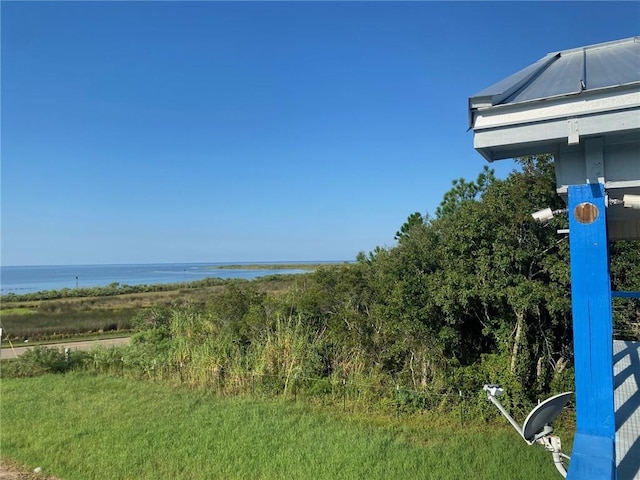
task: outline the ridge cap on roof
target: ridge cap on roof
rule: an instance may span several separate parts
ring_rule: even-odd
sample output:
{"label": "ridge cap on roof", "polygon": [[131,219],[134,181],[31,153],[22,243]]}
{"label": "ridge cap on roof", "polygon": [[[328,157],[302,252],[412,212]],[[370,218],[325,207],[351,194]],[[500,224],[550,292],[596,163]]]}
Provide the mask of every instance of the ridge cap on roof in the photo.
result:
{"label": "ridge cap on roof", "polygon": [[593,44],[588,45],[584,46],[571,48],[559,51],[553,53],[562,55],[565,54],[576,53],[580,53],[586,50],[592,50],[611,47],[616,46],[623,44],[630,43],[640,43],[640,36],[634,36],[621,39]]}

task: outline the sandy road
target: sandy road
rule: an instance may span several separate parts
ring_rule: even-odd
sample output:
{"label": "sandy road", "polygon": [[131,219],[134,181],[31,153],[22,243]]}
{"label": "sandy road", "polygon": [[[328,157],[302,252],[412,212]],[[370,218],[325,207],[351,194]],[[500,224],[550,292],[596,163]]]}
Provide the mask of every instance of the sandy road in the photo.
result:
{"label": "sandy road", "polygon": [[[47,344],[41,346],[61,349],[68,348],[72,350],[89,350],[97,345],[101,345],[107,347],[129,344],[129,337],[122,337],[118,338],[111,338],[99,340],[83,341],[71,342],[73,341],[66,342]],[[0,353],[0,359],[13,359],[31,349],[35,348],[35,346],[15,346],[11,347],[5,342]]]}

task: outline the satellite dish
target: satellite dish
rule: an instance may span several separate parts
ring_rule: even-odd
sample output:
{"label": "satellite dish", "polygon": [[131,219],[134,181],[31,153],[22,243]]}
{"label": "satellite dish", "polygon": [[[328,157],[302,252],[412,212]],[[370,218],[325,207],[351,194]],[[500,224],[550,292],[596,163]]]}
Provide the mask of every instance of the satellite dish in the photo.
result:
{"label": "satellite dish", "polygon": [[499,385],[487,384],[482,389],[487,393],[487,397],[500,411],[525,441],[530,445],[537,443],[541,444],[544,448],[552,454],[554,465],[564,479],[568,475],[563,459],[570,460],[570,457],[561,452],[561,442],[559,437],[552,435],[553,431],[551,424],[561,412],[574,392],[566,392],[552,397],[539,404],[530,412],[521,428],[497,399],[504,391]]}
{"label": "satellite dish", "polygon": [[561,412],[574,392],[566,392],[554,396],[537,405],[529,414],[525,420],[522,429],[522,436],[528,443],[532,444],[541,437],[547,435],[553,431],[550,425]]}

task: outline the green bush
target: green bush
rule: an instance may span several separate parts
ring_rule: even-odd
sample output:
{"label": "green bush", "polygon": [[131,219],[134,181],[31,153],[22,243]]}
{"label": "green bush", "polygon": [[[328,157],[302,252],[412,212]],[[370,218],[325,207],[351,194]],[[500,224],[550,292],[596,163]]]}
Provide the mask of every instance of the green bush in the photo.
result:
{"label": "green bush", "polygon": [[41,346],[37,346],[29,350],[16,359],[9,361],[3,363],[2,374],[6,377],[32,377],[50,373],[64,373],[74,369],[85,368],[89,356],[87,352],[77,351],[68,351],[67,353],[62,349],[49,348]]}

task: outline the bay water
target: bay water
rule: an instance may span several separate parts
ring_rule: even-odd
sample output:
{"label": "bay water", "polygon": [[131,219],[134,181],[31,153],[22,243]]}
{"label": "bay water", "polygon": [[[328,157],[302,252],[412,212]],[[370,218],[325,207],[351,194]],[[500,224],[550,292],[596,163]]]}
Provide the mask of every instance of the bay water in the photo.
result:
{"label": "bay water", "polygon": [[[107,286],[113,283],[118,283],[122,285],[161,284],[188,282],[212,277],[227,279],[231,278],[252,279],[267,275],[301,273],[309,271],[292,268],[274,269],[265,268],[219,269],[215,267],[227,265],[244,265],[241,263],[161,263],[157,264],[85,265],[35,266],[0,266],[0,294],[12,293],[19,294],[47,290],[59,290],[65,288],[78,288]],[[277,264],[286,266],[287,262],[280,262]],[[271,261],[263,265],[274,265]],[[319,264],[323,262],[304,262]],[[257,265],[253,262],[245,265]]]}

